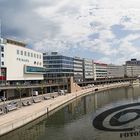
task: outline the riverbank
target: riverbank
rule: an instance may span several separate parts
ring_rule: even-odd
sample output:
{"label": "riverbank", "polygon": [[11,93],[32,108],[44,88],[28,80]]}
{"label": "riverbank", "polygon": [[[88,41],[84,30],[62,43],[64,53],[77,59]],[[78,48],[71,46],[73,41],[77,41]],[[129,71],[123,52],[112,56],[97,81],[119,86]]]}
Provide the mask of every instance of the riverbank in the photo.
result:
{"label": "riverbank", "polygon": [[119,83],[107,85],[104,85],[96,86],[92,88],[87,88],[78,92],[73,93],[60,96],[57,97],[53,99],[47,100],[41,101],[43,102],[35,103],[35,104],[31,106],[23,107],[19,109],[4,115],[0,116],[0,135],[2,135],[20,127],[32,121],[45,114],[50,112],[51,111],[64,104],[76,98],[81,96],[85,96],[87,94],[91,93],[95,92],[94,93],[105,90],[113,88],[116,88],[125,86],[129,86],[131,84],[128,82],[124,82],[126,83]]}

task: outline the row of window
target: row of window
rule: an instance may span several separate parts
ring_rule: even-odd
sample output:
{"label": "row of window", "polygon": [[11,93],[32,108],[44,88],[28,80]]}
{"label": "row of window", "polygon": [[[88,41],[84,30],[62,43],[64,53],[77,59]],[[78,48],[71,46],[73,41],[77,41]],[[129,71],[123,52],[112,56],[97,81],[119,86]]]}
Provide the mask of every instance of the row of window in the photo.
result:
{"label": "row of window", "polygon": [[65,56],[43,56],[44,60],[48,60],[59,59],[69,60],[73,61],[73,58]]}
{"label": "row of window", "polygon": [[44,60],[44,62],[52,64],[53,63],[63,63],[74,64],[73,61],[65,60]]}
{"label": "row of window", "polygon": [[41,59],[41,55],[40,54],[32,53],[25,51],[21,51],[23,50],[19,51],[21,50],[17,50],[17,55],[24,55],[25,56],[32,57],[36,58]]}
{"label": "row of window", "polygon": [[59,64],[61,65],[46,65],[47,68],[73,68],[73,66],[71,65],[65,65]]}
{"label": "row of window", "polygon": [[73,76],[73,74],[69,73],[64,73],[66,74],[62,73],[54,73],[50,74],[46,74],[47,79],[49,77],[53,78],[51,77],[56,77],[54,78],[58,77],[62,77]]}
{"label": "row of window", "polygon": [[40,65],[43,63],[35,61],[34,61],[34,64],[42,66]]}
{"label": "row of window", "polygon": [[25,69],[25,73],[43,73],[47,70],[44,68],[38,67],[26,66]]}
{"label": "row of window", "polygon": [[52,70],[47,69],[47,72],[73,72],[73,69],[50,69]]}

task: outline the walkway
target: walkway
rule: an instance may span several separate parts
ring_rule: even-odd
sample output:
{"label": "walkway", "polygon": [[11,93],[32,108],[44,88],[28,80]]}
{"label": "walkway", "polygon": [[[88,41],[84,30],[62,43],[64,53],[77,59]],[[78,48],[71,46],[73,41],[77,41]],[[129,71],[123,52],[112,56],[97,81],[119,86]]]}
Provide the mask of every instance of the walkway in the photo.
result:
{"label": "walkway", "polygon": [[71,100],[79,96],[81,96],[88,93],[89,92],[95,92],[95,88],[96,90],[98,87],[98,91],[104,90],[110,88],[114,88],[123,86],[127,86],[130,84],[127,82],[125,83],[119,83],[107,85],[102,85],[91,88],[85,89],[81,91],[69,94],[58,96],[58,97],[47,100],[43,100],[42,102],[36,103],[30,106],[24,107],[21,108],[14,111],[9,112],[8,114],[2,115],[0,117],[0,135],[4,134],[13,130],[26,124],[43,115],[56,108],[65,103],[66,103]]}

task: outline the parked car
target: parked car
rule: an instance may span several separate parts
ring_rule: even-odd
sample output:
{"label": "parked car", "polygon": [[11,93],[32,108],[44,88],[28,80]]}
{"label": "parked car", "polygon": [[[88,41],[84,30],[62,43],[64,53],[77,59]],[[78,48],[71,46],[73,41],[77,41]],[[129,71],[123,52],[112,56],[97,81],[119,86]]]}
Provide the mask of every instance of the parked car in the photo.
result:
{"label": "parked car", "polygon": [[2,101],[6,101],[6,97],[2,96],[0,96],[0,100]]}
{"label": "parked car", "polygon": [[64,95],[65,93],[65,91],[64,90],[60,90],[58,91],[59,95]]}
{"label": "parked car", "polygon": [[38,96],[38,91],[33,91],[33,96]]}

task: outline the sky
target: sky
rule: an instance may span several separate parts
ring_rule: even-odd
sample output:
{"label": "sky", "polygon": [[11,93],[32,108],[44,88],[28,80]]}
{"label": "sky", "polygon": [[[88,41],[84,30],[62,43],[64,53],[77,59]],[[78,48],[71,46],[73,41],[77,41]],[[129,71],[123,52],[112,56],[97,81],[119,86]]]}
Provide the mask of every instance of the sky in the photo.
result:
{"label": "sky", "polygon": [[38,51],[45,52],[57,51],[64,55],[73,56],[78,56],[84,58],[89,58],[100,62],[118,64],[124,64],[126,60],[130,60],[131,58],[135,58],[140,59],[140,0],[0,0],[0,18],[2,26],[2,37],[14,39],[26,42],[30,48],[32,48]]}

